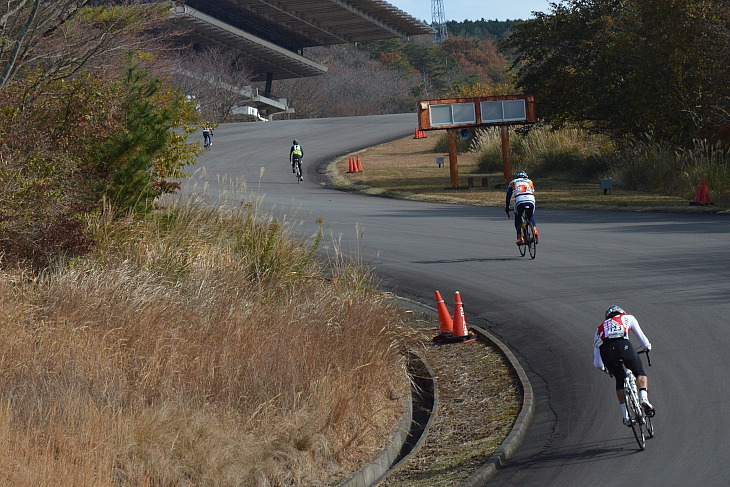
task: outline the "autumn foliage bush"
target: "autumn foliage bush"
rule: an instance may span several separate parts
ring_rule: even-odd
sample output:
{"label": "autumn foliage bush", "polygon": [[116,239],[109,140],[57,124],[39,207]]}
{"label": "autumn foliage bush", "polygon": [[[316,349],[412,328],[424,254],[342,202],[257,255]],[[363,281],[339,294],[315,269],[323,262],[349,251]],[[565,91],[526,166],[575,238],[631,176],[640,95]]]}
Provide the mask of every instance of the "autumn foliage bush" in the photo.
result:
{"label": "autumn foliage bush", "polygon": [[[37,72],[13,81],[0,92],[0,182],[0,247],[7,260],[25,261],[42,267],[61,254],[79,254],[89,250],[93,240],[84,232],[84,221],[89,212],[100,209],[104,200],[122,210],[149,211],[157,194],[156,188],[164,187],[169,191],[176,187],[160,185],[160,181],[181,176],[183,166],[194,162],[197,146],[187,143],[184,132],[195,119],[195,113],[180,94],[165,88],[161,80],[149,75],[131,60],[123,78],[110,79],[87,72],[69,78],[39,81],[43,73]],[[172,131],[183,126],[182,134]]]}

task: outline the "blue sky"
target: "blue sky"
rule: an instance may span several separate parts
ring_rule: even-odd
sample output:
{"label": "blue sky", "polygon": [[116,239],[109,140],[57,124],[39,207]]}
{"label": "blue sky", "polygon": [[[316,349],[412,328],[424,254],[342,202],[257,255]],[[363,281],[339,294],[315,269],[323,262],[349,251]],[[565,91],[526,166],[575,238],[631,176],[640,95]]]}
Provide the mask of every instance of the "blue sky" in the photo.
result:
{"label": "blue sky", "polygon": [[[483,19],[490,20],[527,19],[532,17],[532,11],[549,12],[549,0],[442,0],[447,21],[479,20]],[[432,0],[384,0],[418,19],[430,23],[432,18],[431,7]],[[560,3],[558,0],[553,3]]]}

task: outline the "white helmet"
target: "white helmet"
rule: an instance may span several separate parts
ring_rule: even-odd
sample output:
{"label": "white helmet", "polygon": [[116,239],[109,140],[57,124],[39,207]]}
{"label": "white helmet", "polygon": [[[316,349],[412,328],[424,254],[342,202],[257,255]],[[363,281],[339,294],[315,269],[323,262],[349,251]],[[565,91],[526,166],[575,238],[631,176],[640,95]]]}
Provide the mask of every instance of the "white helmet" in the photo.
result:
{"label": "white helmet", "polygon": [[605,319],[608,319],[614,316],[625,314],[625,311],[621,308],[620,307],[615,305],[610,305],[607,309],[605,313]]}

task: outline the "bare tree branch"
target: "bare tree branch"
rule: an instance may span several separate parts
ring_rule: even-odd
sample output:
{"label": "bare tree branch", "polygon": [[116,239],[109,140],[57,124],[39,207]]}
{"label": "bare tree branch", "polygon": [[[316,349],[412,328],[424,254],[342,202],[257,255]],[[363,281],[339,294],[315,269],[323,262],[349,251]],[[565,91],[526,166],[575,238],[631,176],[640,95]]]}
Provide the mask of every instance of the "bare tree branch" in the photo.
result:
{"label": "bare tree branch", "polygon": [[150,43],[150,39],[139,34],[158,26],[168,18],[168,6],[164,4],[151,5],[141,0],[130,0],[100,7],[91,6],[90,0],[58,0],[50,2],[39,0],[21,0],[17,3],[9,0],[0,6],[0,91],[24,68],[40,68],[43,72],[42,80],[67,77],[96,62],[95,69],[104,65],[121,64],[116,56]]}
{"label": "bare tree branch", "polygon": [[251,95],[251,70],[239,61],[233,52],[221,49],[206,49],[197,53],[190,51],[183,52],[172,60],[174,64],[174,82],[183,89],[186,95],[195,97],[200,107],[201,115],[206,119],[218,122],[224,120],[231,115],[233,109],[236,105],[244,103]]}
{"label": "bare tree branch", "polygon": [[[4,69],[0,79],[0,90],[6,85],[12,74],[21,51],[21,49],[31,27],[36,19],[40,0],[35,0],[29,7],[29,11],[27,19],[17,34],[12,51],[10,52]],[[3,32],[2,39],[10,38],[5,28],[10,15],[20,14],[28,2],[23,1],[13,10],[2,16],[2,22]],[[0,52],[2,56],[4,49]],[[5,42],[1,43],[4,47]]]}

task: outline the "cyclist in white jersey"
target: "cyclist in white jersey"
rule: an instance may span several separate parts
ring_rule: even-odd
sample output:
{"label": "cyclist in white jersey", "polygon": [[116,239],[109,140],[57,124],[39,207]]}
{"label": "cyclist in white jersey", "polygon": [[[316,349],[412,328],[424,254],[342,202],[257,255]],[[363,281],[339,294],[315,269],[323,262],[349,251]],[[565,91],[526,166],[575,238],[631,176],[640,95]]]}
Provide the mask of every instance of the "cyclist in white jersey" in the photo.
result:
{"label": "cyclist in white jersey", "polygon": [[534,185],[525,172],[520,171],[514,180],[509,183],[506,196],[505,210],[509,216],[509,206],[513,193],[515,197],[514,211],[515,217],[514,222],[517,234],[517,245],[523,245],[524,243],[521,231],[521,216],[524,212],[529,219],[534,229],[535,238],[539,240],[539,236],[534,215],[535,208]]}
{"label": "cyclist in white jersey", "polygon": [[651,344],[634,316],[626,313],[620,307],[613,305],[606,310],[605,319],[597,329],[594,338],[594,366],[602,370],[607,369],[615,379],[617,397],[622,410],[624,424],[630,424],[623,391],[625,372],[623,368],[617,363],[618,359],[623,359],[624,364],[631,370],[636,378],[636,383],[639,390],[640,401],[647,415],[651,417],[655,414],[654,408],[648,400],[648,381],[640,358],[629,340],[629,331],[633,333],[639,341],[647,350],[651,350]]}

